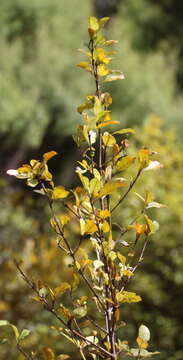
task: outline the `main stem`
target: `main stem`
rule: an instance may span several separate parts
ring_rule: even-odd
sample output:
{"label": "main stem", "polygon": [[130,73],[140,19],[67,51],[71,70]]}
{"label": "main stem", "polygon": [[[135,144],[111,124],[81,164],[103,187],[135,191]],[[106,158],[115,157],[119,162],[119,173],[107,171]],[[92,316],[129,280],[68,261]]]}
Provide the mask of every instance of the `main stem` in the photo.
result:
{"label": "main stem", "polygon": [[[114,307],[111,302],[106,301],[106,305],[105,314],[107,338],[109,343],[110,343],[111,349],[111,355],[110,359],[113,360],[117,360],[115,341],[115,311]],[[98,74],[98,70],[97,68],[98,66],[94,58],[94,42],[93,38],[90,42],[90,47],[92,62],[92,67],[95,81],[96,89],[96,94],[99,100],[101,100],[101,93],[100,80]],[[100,128],[99,130],[99,155],[98,164],[100,173],[102,176],[103,166],[103,158],[102,137],[102,133]],[[111,283],[111,278],[110,280],[111,275],[109,269],[108,262],[105,254],[103,250],[103,256],[105,272],[108,274],[109,279],[109,283]],[[112,290],[109,284],[105,285],[105,294],[106,298],[113,300],[112,297]],[[105,210],[104,198],[101,198],[100,201],[101,210]],[[101,242],[102,244],[102,239]],[[102,248],[103,249],[103,245]]]}

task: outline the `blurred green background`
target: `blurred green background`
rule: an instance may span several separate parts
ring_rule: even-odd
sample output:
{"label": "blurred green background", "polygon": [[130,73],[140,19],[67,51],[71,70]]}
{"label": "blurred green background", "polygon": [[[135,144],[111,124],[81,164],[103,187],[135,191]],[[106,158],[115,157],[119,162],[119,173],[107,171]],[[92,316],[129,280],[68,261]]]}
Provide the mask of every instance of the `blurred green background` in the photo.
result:
{"label": "blurred green background", "polygon": [[[22,183],[5,175],[7,169],[16,168],[30,159],[50,150],[58,151],[60,155],[50,162],[59,184],[71,186],[75,183],[74,168],[78,155],[78,150],[72,140],[72,135],[77,124],[81,119],[75,108],[83,101],[83,95],[94,92],[94,86],[89,76],[75,66],[83,59],[76,49],[83,47],[87,40],[87,17],[92,14],[99,16],[111,16],[111,20],[106,32],[110,38],[119,40],[115,62],[115,67],[125,72],[126,80],[107,87],[113,96],[113,117],[121,122],[122,126],[136,126],[135,146],[148,145],[160,154],[159,159],[164,165],[163,171],[152,175],[147,174],[135,190],[143,194],[145,189],[149,189],[155,193],[157,200],[167,205],[167,209],[160,209],[156,219],[160,222],[160,231],[153,238],[143,265],[131,286],[143,297],[143,302],[124,310],[124,319],[128,324],[122,335],[133,343],[138,326],[144,322],[152,331],[152,350],[160,350],[159,360],[183,360],[183,335],[182,331],[183,315],[182,299],[183,295],[183,249],[182,245],[183,229],[183,149],[182,145],[183,75],[182,59],[183,51],[183,14],[181,1],[177,0],[86,0],[82,1],[48,0],[0,0],[0,130],[1,152],[0,162],[1,168],[0,248],[1,252],[0,263],[0,315],[2,319],[7,319],[21,328],[26,327],[32,331],[32,335],[25,345],[29,349],[40,349],[45,346],[52,346],[58,354],[71,346],[51,331],[47,324],[54,324],[53,319],[31,300],[29,291],[17,273],[12,261],[12,257],[21,255],[26,270],[32,277],[45,279],[51,285],[58,285],[62,277],[69,279],[68,270],[56,247],[54,236],[49,227],[49,214],[42,198],[26,189]],[[22,359],[14,346],[0,345],[1,359]],[[123,219],[127,221],[133,210],[138,204],[132,193],[127,203]],[[5,330],[0,335],[1,339],[6,335]]]}

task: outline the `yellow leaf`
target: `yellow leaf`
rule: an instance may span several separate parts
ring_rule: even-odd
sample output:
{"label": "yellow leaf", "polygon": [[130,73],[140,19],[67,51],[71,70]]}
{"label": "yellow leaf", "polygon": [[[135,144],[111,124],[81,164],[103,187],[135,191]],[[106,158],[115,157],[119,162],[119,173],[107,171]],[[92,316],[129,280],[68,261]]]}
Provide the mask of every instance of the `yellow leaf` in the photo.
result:
{"label": "yellow leaf", "polygon": [[84,234],[88,234],[96,232],[98,229],[96,225],[93,220],[87,220],[84,227]]}
{"label": "yellow leaf", "polygon": [[83,61],[81,62],[77,65],[77,66],[87,71],[88,72],[92,72],[92,68],[90,63],[88,62]]}
{"label": "yellow leaf", "polygon": [[110,227],[107,221],[104,221],[103,225],[102,223],[100,227],[103,232],[106,233],[110,231]]}
{"label": "yellow leaf", "polygon": [[104,17],[100,19],[99,20],[99,24],[100,28],[104,26],[110,19],[109,17]]}
{"label": "yellow leaf", "polygon": [[60,218],[62,226],[66,225],[70,220],[70,217],[67,215],[64,214],[60,215]]}
{"label": "yellow leaf", "polygon": [[136,340],[137,343],[139,348],[142,349],[146,349],[148,346],[148,342],[144,341],[142,338],[138,336]]}
{"label": "yellow leaf", "polygon": [[150,161],[150,157],[149,159],[151,153],[149,149],[145,148],[144,149],[140,149],[138,153],[138,159],[140,163],[142,169],[143,168],[144,168],[148,166]]}
{"label": "yellow leaf", "polygon": [[123,291],[122,292],[118,292],[116,295],[116,300],[120,303],[130,303],[137,302],[141,301],[141,297],[137,295],[133,292]]}
{"label": "yellow leaf", "polygon": [[118,161],[116,165],[116,170],[119,171],[123,171],[129,168],[134,162],[136,158],[135,156],[126,156],[121,159],[119,160]]}
{"label": "yellow leaf", "polygon": [[124,128],[126,129],[122,129],[114,132],[113,134],[124,134],[131,133],[135,133],[135,130],[130,128]]}
{"label": "yellow leaf", "polygon": [[68,283],[64,282],[66,283],[63,283],[59,286],[54,289],[54,293],[55,297],[59,296],[64,294],[66,290],[70,289],[71,287]]}
{"label": "yellow leaf", "polygon": [[116,140],[114,136],[113,136],[109,133],[108,132],[104,132],[103,136],[102,137],[103,144],[106,146],[111,146],[115,144],[116,144]]}
{"label": "yellow leaf", "polygon": [[51,151],[43,154],[43,158],[46,162],[50,159],[58,154],[58,153],[54,151]]}
{"label": "yellow leaf", "polygon": [[91,38],[93,38],[99,29],[99,23],[97,19],[98,18],[91,16],[93,17],[89,17],[89,26],[88,31]]}
{"label": "yellow leaf", "polygon": [[109,69],[103,64],[100,64],[97,69],[98,75],[101,76],[105,76],[109,73]]}
{"label": "yellow leaf", "polygon": [[118,258],[123,265],[125,265],[126,261],[126,257],[121,254],[119,253],[121,252],[117,252],[117,254]]}
{"label": "yellow leaf", "polygon": [[62,186],[56,186],[58,187],[54,187],[52,195],[52,198],[55,200],[65,198],[68,196],[69,192],[70,191],[68,191]]}
{"label": "yellow leaf", "polygon": [[103,219],[110,217],[111,214],[109,210],[105,209],[107,210],[99,210],[97,213],[98,216]]}
{"label": "yellow leaf", "polygon": [[113,192],[119,188],[126,186],[126,182],[122,181],[110,181],[105,184],[104,185],[100,192],[99,191],[98,197],[100,197],[112,194]]}

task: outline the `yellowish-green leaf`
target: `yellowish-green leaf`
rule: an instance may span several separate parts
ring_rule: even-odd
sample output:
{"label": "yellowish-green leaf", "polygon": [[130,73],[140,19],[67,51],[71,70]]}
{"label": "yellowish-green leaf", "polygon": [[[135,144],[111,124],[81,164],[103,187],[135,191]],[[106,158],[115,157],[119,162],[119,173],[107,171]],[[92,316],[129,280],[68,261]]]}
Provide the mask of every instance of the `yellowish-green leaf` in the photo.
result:
{"label": "yellowish-green leaf", "polygon": [[120,264],[121,262],[124,266],[126,262],[126,257],[119,252],[117,252],[118,259],[120,260]]}
{"label": "yellowish-green leaf", "polygon": [[115,137],[110,134],[111,133],[105,132],[104,133],[102,136],[102,140],[104,145],[107,146],[111,146],[115,144],[116,142],[116,141]]}
{"label": "yellowish-green leaf", "polygon": [[73,314],[78,318],[84,318],[82,317],[86,316],[87,312],[87,307],[85,306],[81,306],[79,307],[78,307],[73,310]]}
{"label": "yellowish-green leaf", "polygon": [[100,197],[112,194],[113,192],[122,187],[126,186],[126,182],[124,181],[110,181],[106,183],[100,191],[98,195],[98,197]]}
{"label": "yellowish-green leaf", "polygon": [[65,282],[63,283],[54,289],[54,296],[57,297],[63,295],[68,289],[69,291],[71,287],[69,283]]}
{"label": "yellowish-green leaf", "polygon": [[120,303],[129,303],[138,302],[142,300],[140,296],[136,295],[137,294],[133,292],[123,291],[122,292],[118,292],[116,295],[116,300]]}
{"label": "yellowish-green leaf", "polygon": [[119,171],[123,171],[129,168],[134,162],[136,158],[135,156],[126,156],[124,157],[117,162],[116,166],[116,170]]}
{"label": "yellowish-green leaf", "polygon": [[104,17],[100,19],[99,20],[99,24],[100,28],[104,26],[110,19],[109,17]]}
{"label": "yellowish-green leaf", "polygon": [[68,196],[69,192],[70,191],[68,191],[62,186],[56,186],[58,187],[54,187],[52,195],[52,197],[54,200],[66,198]]}
{"label": "yellowish-green leaf", "polygon": [[100,192],[101,185],[100,180],[96,179],[98,178],[94,178],[90,180],[89,190],[90,194],[94,194],[94,197],[98,192],[99,190]]}
{"label": "yellowish-green leaf", "polygon": [[130,128],[124,128],[126,129],[122,129],[114,132],[113,134],[124,134],[131,133],[135,133],[135,130]]}

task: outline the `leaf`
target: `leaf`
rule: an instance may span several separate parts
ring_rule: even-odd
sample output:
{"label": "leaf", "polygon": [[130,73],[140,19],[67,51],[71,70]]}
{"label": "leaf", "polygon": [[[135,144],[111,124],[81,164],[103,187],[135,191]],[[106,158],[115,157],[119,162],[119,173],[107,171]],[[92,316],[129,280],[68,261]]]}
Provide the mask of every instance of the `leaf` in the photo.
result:
{"label": "leaf", "polygon": [[120,264],[121,262],[124,266],[126,262],[126,257],[119,252],[117,252],[118,259],[120,260]]}
{"label": "leaf", "polygon": [[156,170],[163,168],[163,165],[158,161],[150,161],[149,164],[148,163],[146,167],[144,167],[143,171]]}
{"label": "leaf", "polygon": [[116,300],[120,303],[129,303],[138,302],[142,300],[140,296],[136,295],[136,293],[132,292],[124,291],[120,291],[122,292],[117,292],[116,295]]}
{"label": "leaf", "polygon": [[157,352],[150,352],[144,349],[140,349],[139,351],[139,348],[131,348],[129,352],[128,351],[128,355],[133,357],[136,358],[145,358],[150,357],[154,355],[159,354],[159,352],[155,351]]}
{"label": "leaf", "polygon": [[19,337],[19,332],[16,326],[10,323],[6,320],[0,320],[0,326],[7,326],[11,327],[14,333],[16,340],[17,342]]}
{"label": "leaf", "polygon": [[103,64],[100,64],[97,68],[98,75],[101,76],[105,76],[109,73],[109,69]]}
{"label": "leaf", "polygon": [[44,360],[55,360],[55,355],[52,349],[48,347],[44,347],[42,350],[43,352],[43,356]]}
{"label": "leaf", "polygon": [[122,187],[126,186],[126,182],[122,181],[110,181],[106,183],[105,183],[103,187],[100,192],[99,191],[98,197],[101,197],[112,194],[114,191]]}
{"label": "leaf", "polygon": [[135,230],[137,235],[139,236],[147,232],[147,225],[145,224],[141,224],[135,223],[137,224],[130,225],[129,224],[128,229],[133,229]]}
{"label": "leaf", "polygon": [[63,315],[63,316],[69,320],[73,318],[73,314],[68,310],[70,309],[68,309],[61,304],[59,308],[56,310]]}
{"label": "leaf", "polygon": [[56,200],[66,198],[68,196],[69,192],[70,191],[68,191],[62,186],[56,186],[58,187],[54,187],[52,195],[52,199]]}
{"label": "leaf", "polygon": [[103,82],[109,82],[117,80],[121,80],[125,79],[125,77],[123,73],[122,72],[113,70],[113,71],[110,72],[110,74],[108,74]]}
{"label": "leaf", "polygon": [[130,128],[124,128],[126,129],[122,129],[114,132],[113,134],[124,134],[131,133],[135,133],[135,130]]}
{"label": "leaf", "polygon": [[146,209],[153,208],[162,208],[167,206],[162,204],[161,204],[157,202],[152,202],[148,203],[148,205],[146,207]]}
{"label": "leaf", "polygon": [[100,19],[99,20],[99,24],[100,28],[104,26],[110,19],[109,17],[104,17]]}
{"label": "leaf", "polygon": [[144,217],[146,221],[148,229],[147,230],[148,234],[154,234],[157,230],[158,232],[159,227],[159,223],[157,221],[153,221],[146,215],[144,215]]}
{"label": "leaf", "polygon": [[147,326],[146,326],[142,324],[139,328],[138,335],[139,337],[145,341],[149,341],[150,339],[150,331]]}
{"label": "leaf", "polygon": [[97,226],[94,222],[93,220],[87,220],[84,226],[84,234],[88,234],[96,232],[98,230]]}
{"label": "leaf", "polygon": [[93,194],[93,192],[95,197],[96,192],[97,194],[101,187],[100,179],[99,181],[97,178],[94,178],[90,180],[89,189],[90,194]]}
{"label": "leaf", "polygon": [[70,217],[68,215],[62,214],[61,216],[60,214],[60,219],[62,226],[66,225],[70,220]]}
{"label": "leaf", "polygon": [[92,16],[90,17],[89,18],[89,24],[90,30],[91,28],[94,32],[95,31],[99,30],[99,23],[97,18]]}
{"label": "leaf", "polygon": [[106,126],[115,124],[119,124],[120,122],[116,120],[111,120],[113,121],[108,121],[100,123],[97,125],[97,128],[101,128]]}
{"label": "leaf", "polygon": [[63,283],[54,289],[54,296],[57,297],[62,295],[68,290],[71,288],[70,284],[66,282]]}
{"label": "leaf", "polygon": [[118,161],[116,165],[116,170],[119,171],[123,171],[129,168],[134,162],[136,158],[135,156],[126,156],[121,159],[119,160]]}
{"label": "leaf", "polygon": [[150,161],[149,157],[151,153],[149,149],[145,148],[141,149],[140,149],[138,153],[138,159],[140,163],[141,167],[141,169],[142,169],[148,166]]}
{"label": "leaf", "polygon": [[111,214],[109,210],[105,209],[106,210],[99,210],[97,214],[101,219],[104,219],[110,217]]}
{"label": "leaf", "polygon": [[85,70],[86,70],[86,71],[91,73],[92,72],[92,68],[90,63],[88,62],[83,61],[78,64],[76,65],[79,67]]}
{"label": "leaf", "polygon": [[51,151],[43,154],[43,158],[46,162],[50,159],[58,154],[58,153],[54,151]]}
{"label": "leaf", "polygon": [[101,267],[105,265],[104,264],[103,262],[99,260],[95,260],[94,262],[93,260],[93,265],[95,270],[97,270]]}
{"label": "leaf", "polygon": [[110,231],[110,227],[108,222],[107,221],[103,221],[105,222],[99,225],[101,230],[105,233],[109,232]]}
{"label": "leaf", "polygon": [[82,317],[86,316],[87,312],[87,307],[85,306],[79,306],[81,307],[77,307],[77,308],[73,310],[73,314],[78,318],[84,318]]}
{"label": "leaf", "polygon": [[28,335],[29,337],[30,332],[31,331],[27,329],[23,329],[20,335],[19,336],[18,341],[24,340]]}
{"label": "leaf", "polygon": [[138,336],[136,340],[137,343],[139,348],[142,349],[146,349],[148,346],[148,342],[144,341],[142,338]]}
{"label": "leaf", "polygon": [[56,360],[66,360],[70,358],[70,356],[66,354],[59,354],[61,355],[57,356]]}
{"label": "leaf", "polygon": [[104,134],[102,136],[102,140],[104,145],[107,146],[112,146],[112,145],[116,144],[116,140],[114,136],[113,136],[109,133],[108,132],[104,132]]}

